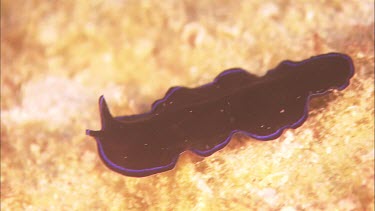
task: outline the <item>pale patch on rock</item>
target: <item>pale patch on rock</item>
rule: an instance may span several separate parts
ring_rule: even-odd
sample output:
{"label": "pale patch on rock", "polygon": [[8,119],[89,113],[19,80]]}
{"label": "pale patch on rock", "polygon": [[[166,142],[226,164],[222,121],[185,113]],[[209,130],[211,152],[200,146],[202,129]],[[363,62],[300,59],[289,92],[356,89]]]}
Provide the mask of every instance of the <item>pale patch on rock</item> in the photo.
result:
{"label": "pale patch on rock", "polygon": [[5,119],[16,122],[39,121],[43,121],[54,122],[54,124],[61,123],[69,123],[72,117],[81,113],[87,108],[87,106],[94,102],[90,101],[86,89],[78,83],[72,80],[65,78],[50,76],[43,79],[27,82],[22,88],[22,101],[20,105],[8,111],[4,111],[2,115]]}
{"label": "pale patch on rock", "polygon": [[263,198],[264,201],[268,204],[272,206],[277,204],[278,198],[276,190],[272,188],[266,188],[261,190],[257,193],[259,197]]}

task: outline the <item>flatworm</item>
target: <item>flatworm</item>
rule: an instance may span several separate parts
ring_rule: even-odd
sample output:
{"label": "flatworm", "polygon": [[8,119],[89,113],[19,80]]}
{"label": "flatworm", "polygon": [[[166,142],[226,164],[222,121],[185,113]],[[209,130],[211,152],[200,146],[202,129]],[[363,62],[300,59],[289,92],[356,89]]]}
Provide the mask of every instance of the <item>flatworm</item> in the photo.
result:
{"label": "flatworm", "polygon": [[86,130],[86,134],[95,138],[100,156],[103,161],[110,169],[127,176],[142,177],[169,170],[173,168],[182,152],[189,150],[201,156],[208,156],[221,149],[229,142],[233,134],[240,132],[258,140],[269,140],[278,138],[286,128],[297,128],[305,121],[308,115],[308,103],[311,96],[321,95],[333,89],[341,90],[347,87],[354,72],[353,62],[348,55],[337,53],[330,53],[312,57],[303,61],[295,62],[288,60],[282,62],[275,68],[262,77],[256,76],[240,68],[232,68],[221,73],[212,82],[196,88],[178,87],[173,87],[168,90],[165,97],[154,102],[150,112],[136,115],[112,117],[103,96],[99,100],[102,127],[100,131]]}

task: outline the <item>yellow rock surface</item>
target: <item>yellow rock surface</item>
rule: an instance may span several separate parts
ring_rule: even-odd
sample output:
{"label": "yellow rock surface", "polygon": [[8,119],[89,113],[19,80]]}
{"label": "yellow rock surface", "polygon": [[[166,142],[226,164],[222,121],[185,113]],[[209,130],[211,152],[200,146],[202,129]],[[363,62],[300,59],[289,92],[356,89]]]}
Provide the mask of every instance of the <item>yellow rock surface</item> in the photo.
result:
{"label": "yellow rock surface", "polygon": [[[284,210],[374,210],[374,2],[370,0],[296,1],[281,0],[273,1],[229,1],[225,0],[215,1],[176,0],[158,1],[95,0],[39,1],[3,0],[1,4],[1,210]],[[85,136],[85,128],[98,129],[100,125],[97,104],[98,97],[104,93],[114,116],[133,114],[147,111],[153,101],[162,97],[170,86],[180,85],[193,87],[209,82],[223,70],[232,67],[241,67],[260,76],[284,59],[298,60],[333,51],[349,54],[354,60],[356,73],[347,89],[314,99],[310,102],[309,117],[304,125],[295,130],[286,130],[282,136],[274,141],[262,142],[240,135],[235,136],[227,147],[205,159],[188,152],[182,154],[174,170],[143,178],[125,177],[106,168],[99,158],[94,139]]]}

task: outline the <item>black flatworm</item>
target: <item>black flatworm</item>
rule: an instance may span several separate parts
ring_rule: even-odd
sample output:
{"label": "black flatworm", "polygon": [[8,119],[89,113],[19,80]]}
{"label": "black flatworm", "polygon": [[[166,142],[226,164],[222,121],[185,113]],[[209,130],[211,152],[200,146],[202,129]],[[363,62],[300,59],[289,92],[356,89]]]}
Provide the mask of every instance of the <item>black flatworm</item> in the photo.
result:
{"label": "black flatworm", "polygon": [[175,165],[180,154],[185,151],[189,150],[201,156],[208,156],[221,149],[229,142],[233,134],[239,132],[259,140],[270,140],[279,137],[285,128],[295,128],[301,125],[306,119],[308,115],[308,103],[311,96],[321,95],[332,89],[342,90],[347,87],[354,72],[353,62],[349,56],[337,53],[331,53],[312,57],[301,62],[284,61],[261,78],[238,68],[226,70],[216,77],[213,82],[195,88],[177,87],[170,88],[164,98],[154,101],[150,112],[137,115],[112,117],[103,96],[99,100],[102,127],[100,131],[87,130],[86,134],[95,138],[101,158],[110,169],[127,176],[142,177],[172,169]]}

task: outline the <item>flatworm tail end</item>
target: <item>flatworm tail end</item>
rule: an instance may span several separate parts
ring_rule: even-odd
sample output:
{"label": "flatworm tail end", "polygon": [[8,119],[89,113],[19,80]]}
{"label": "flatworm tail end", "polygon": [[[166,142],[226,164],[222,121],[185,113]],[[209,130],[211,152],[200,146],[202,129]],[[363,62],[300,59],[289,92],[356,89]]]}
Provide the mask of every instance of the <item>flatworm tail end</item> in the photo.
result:
{"label": "flatworm tail end", "polygon": [[336,54],[340,56],[344,59],[345,59],[347,64],[348,70],[348,72],[345,83],[342,86],[338,87],[338,90],[342,90],[346,88],[349,84],[350,83],[350,79],[354,76],[355,70],[354,64],[352,58],[349,56],[345,54],[341,54],[341,55],[337,53]]}

